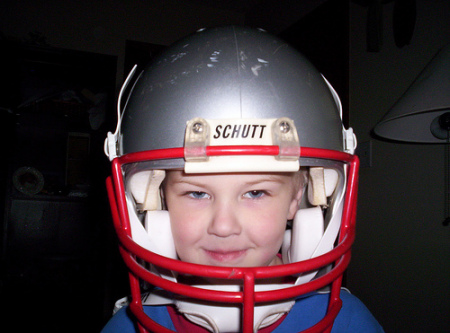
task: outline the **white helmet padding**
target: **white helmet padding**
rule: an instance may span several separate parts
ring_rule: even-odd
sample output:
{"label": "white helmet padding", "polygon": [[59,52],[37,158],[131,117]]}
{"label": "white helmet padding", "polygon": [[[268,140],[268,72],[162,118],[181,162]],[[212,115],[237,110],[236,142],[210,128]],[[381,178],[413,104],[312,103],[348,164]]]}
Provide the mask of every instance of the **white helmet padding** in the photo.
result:
{"label": "white helmet padding", "polygon": [[[132,202],[134,200],[127,195],[127,207],[129,215],[132,237],[135,242],[142,247],[150,251],[169,258],[176,259],[177,256],[173,239],[168,211],[160,210],[149,211],[145,212],[144,225],[139,218]],[[155,269],[152,269],[153,272],[176,283],[176,278],[172,272],[168,272]]]}
{"label": "white helmet padding", "polygon": [[144,171],[137,172],[129,177],[127,186],[130,190],[132,195],[136,202],[138,209],[142,211],[162,210],[162,204],[160,192],[160,186],[165,177],[165,170],[146,170]]}
{"label": "white helmet padding", "polygon": [[331,196],[337,185],[338,179],[338,174],[335,170],[331,169],[326,169],[322,167],[312,167],[309,169],[308,180],[308,189],[307,194],[309,203],[314,206],[328,206],[328,200],[327,198]]}
{"label": "white helmet padding", "polygon": [[319,207],[302,209],[297,212],[292,225],[292,229],[286,230],[282,249],[283,262],[287,263],[291,263],[312,258],[312,256],[324,233],[324,221],[322,209]]}
{"label": "white helmet padding", "polygon": [[[344,189],[343,176],[339,177],[338,171],[332,168],[314,167],[309,167],[308,186],[307,188],[309,204],[314,206],[309,208],[300,209],[296,214],[293,221],[291,230],[286,230],[282,247],[283,263],[292,263],[305,260],[319,256],[333,249],[336,240],[338,236],[344,200]],[[313,271],[299,276],[296,281],[296,285],[302,284],[308,282],[314,278],[318,271]],[[324,218],[324,213],[323,208],[327,208],[329,205],[331,195],[332,197],[333,205],[327,213],[329,221]]]}

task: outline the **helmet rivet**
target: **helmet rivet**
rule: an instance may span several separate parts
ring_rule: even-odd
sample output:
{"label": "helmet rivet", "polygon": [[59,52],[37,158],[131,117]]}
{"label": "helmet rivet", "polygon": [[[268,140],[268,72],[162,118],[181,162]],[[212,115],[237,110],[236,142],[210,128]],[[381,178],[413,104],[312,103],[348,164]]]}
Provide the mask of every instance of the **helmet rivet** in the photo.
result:
{"label": "helmet rivet", "polygon": [[289,132],[290,130],[290,124],[288,122],[284,121],[282,121],[279,125],[280,131],[285,134]]}
{"label": "helmet rivet", "polygon": [[192,125],[192,131],[195,133],[199,133],[203,132],[203,124],[199,122],[198,122]]}

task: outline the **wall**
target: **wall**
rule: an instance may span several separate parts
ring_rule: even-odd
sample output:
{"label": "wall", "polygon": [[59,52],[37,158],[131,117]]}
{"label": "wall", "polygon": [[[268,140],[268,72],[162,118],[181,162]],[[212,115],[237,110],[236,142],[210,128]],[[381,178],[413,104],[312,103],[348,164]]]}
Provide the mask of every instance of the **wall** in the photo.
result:
{"label": "wall", "polygon": [[187,1],[176,0],[154,1],[124,0],[99,0],[95,1],[81,0],[60,1],[56,0],[39,1],[27,0],[3,0],[0,6],[0,30],[6,37],[23,40],[28,39],[29,32],[38,32],[42,34],[49,45],[55,47],[113,55],[118,56],[118,67],[117,76],[119,85],[123,78],[123,70],[125,43],[126,39],[137,41],[164,45],[168,45],[181,37],[203,27],[225,24],[244,24],[244,15],[224,9],[212,8]]}
{"label": "wall", "polygon": [[392,26],[393,2],[383,5],[382,23],[383,43],[379,52],[366,52],[366,26],[367,8],[352,2],[350,9],[350,124],[354,129],[360,142],[372,141],[372,167],[361,168],[359,193],[357,238],[348,275],[348,287],[364,301],[384,326],[387,332],[445,332],[449,331],[450,295],[450,247],[449,228],[442,225],[444,217],[444,145],[405,144],[385,142],[371,138],[370,131],[407,88],[439,49],[450,42],[450,2],[443,0],[417,0],[417,23],[410,45],[400,48],[395,47]]}

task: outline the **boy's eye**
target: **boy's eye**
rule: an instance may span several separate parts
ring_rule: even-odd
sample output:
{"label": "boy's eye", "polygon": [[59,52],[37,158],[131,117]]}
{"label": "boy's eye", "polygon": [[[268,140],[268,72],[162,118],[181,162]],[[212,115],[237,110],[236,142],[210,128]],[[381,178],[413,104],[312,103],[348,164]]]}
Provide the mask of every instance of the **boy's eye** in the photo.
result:
{"label": "boy's eye", "polygon": [[207,193],[199,191],[193,191],[188,193],[188,196],[194,199],[208,199],[209,197],[209,195]]}
{"label": "boy's eye", "polygon": [[250,191],[244,194],[244,197],[252,199],[256,199],[262,197],[265,193],[265,191],[259,190],[252,190],[254,191]]}

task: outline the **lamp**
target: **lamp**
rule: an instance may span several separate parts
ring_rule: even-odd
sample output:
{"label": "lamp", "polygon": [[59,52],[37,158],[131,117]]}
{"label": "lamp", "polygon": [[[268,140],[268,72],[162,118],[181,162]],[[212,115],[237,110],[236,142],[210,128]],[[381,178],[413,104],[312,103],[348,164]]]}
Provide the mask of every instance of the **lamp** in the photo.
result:
{"label": "lamp", "polygon": [[375,127],[374,132],[377,136],[396,141],[419,143],[445,144],[445,209],[446,217],[443,224],[448,226],[450,222],[450,107],[450,44],[438,52],[403,95],[385,115]]}

